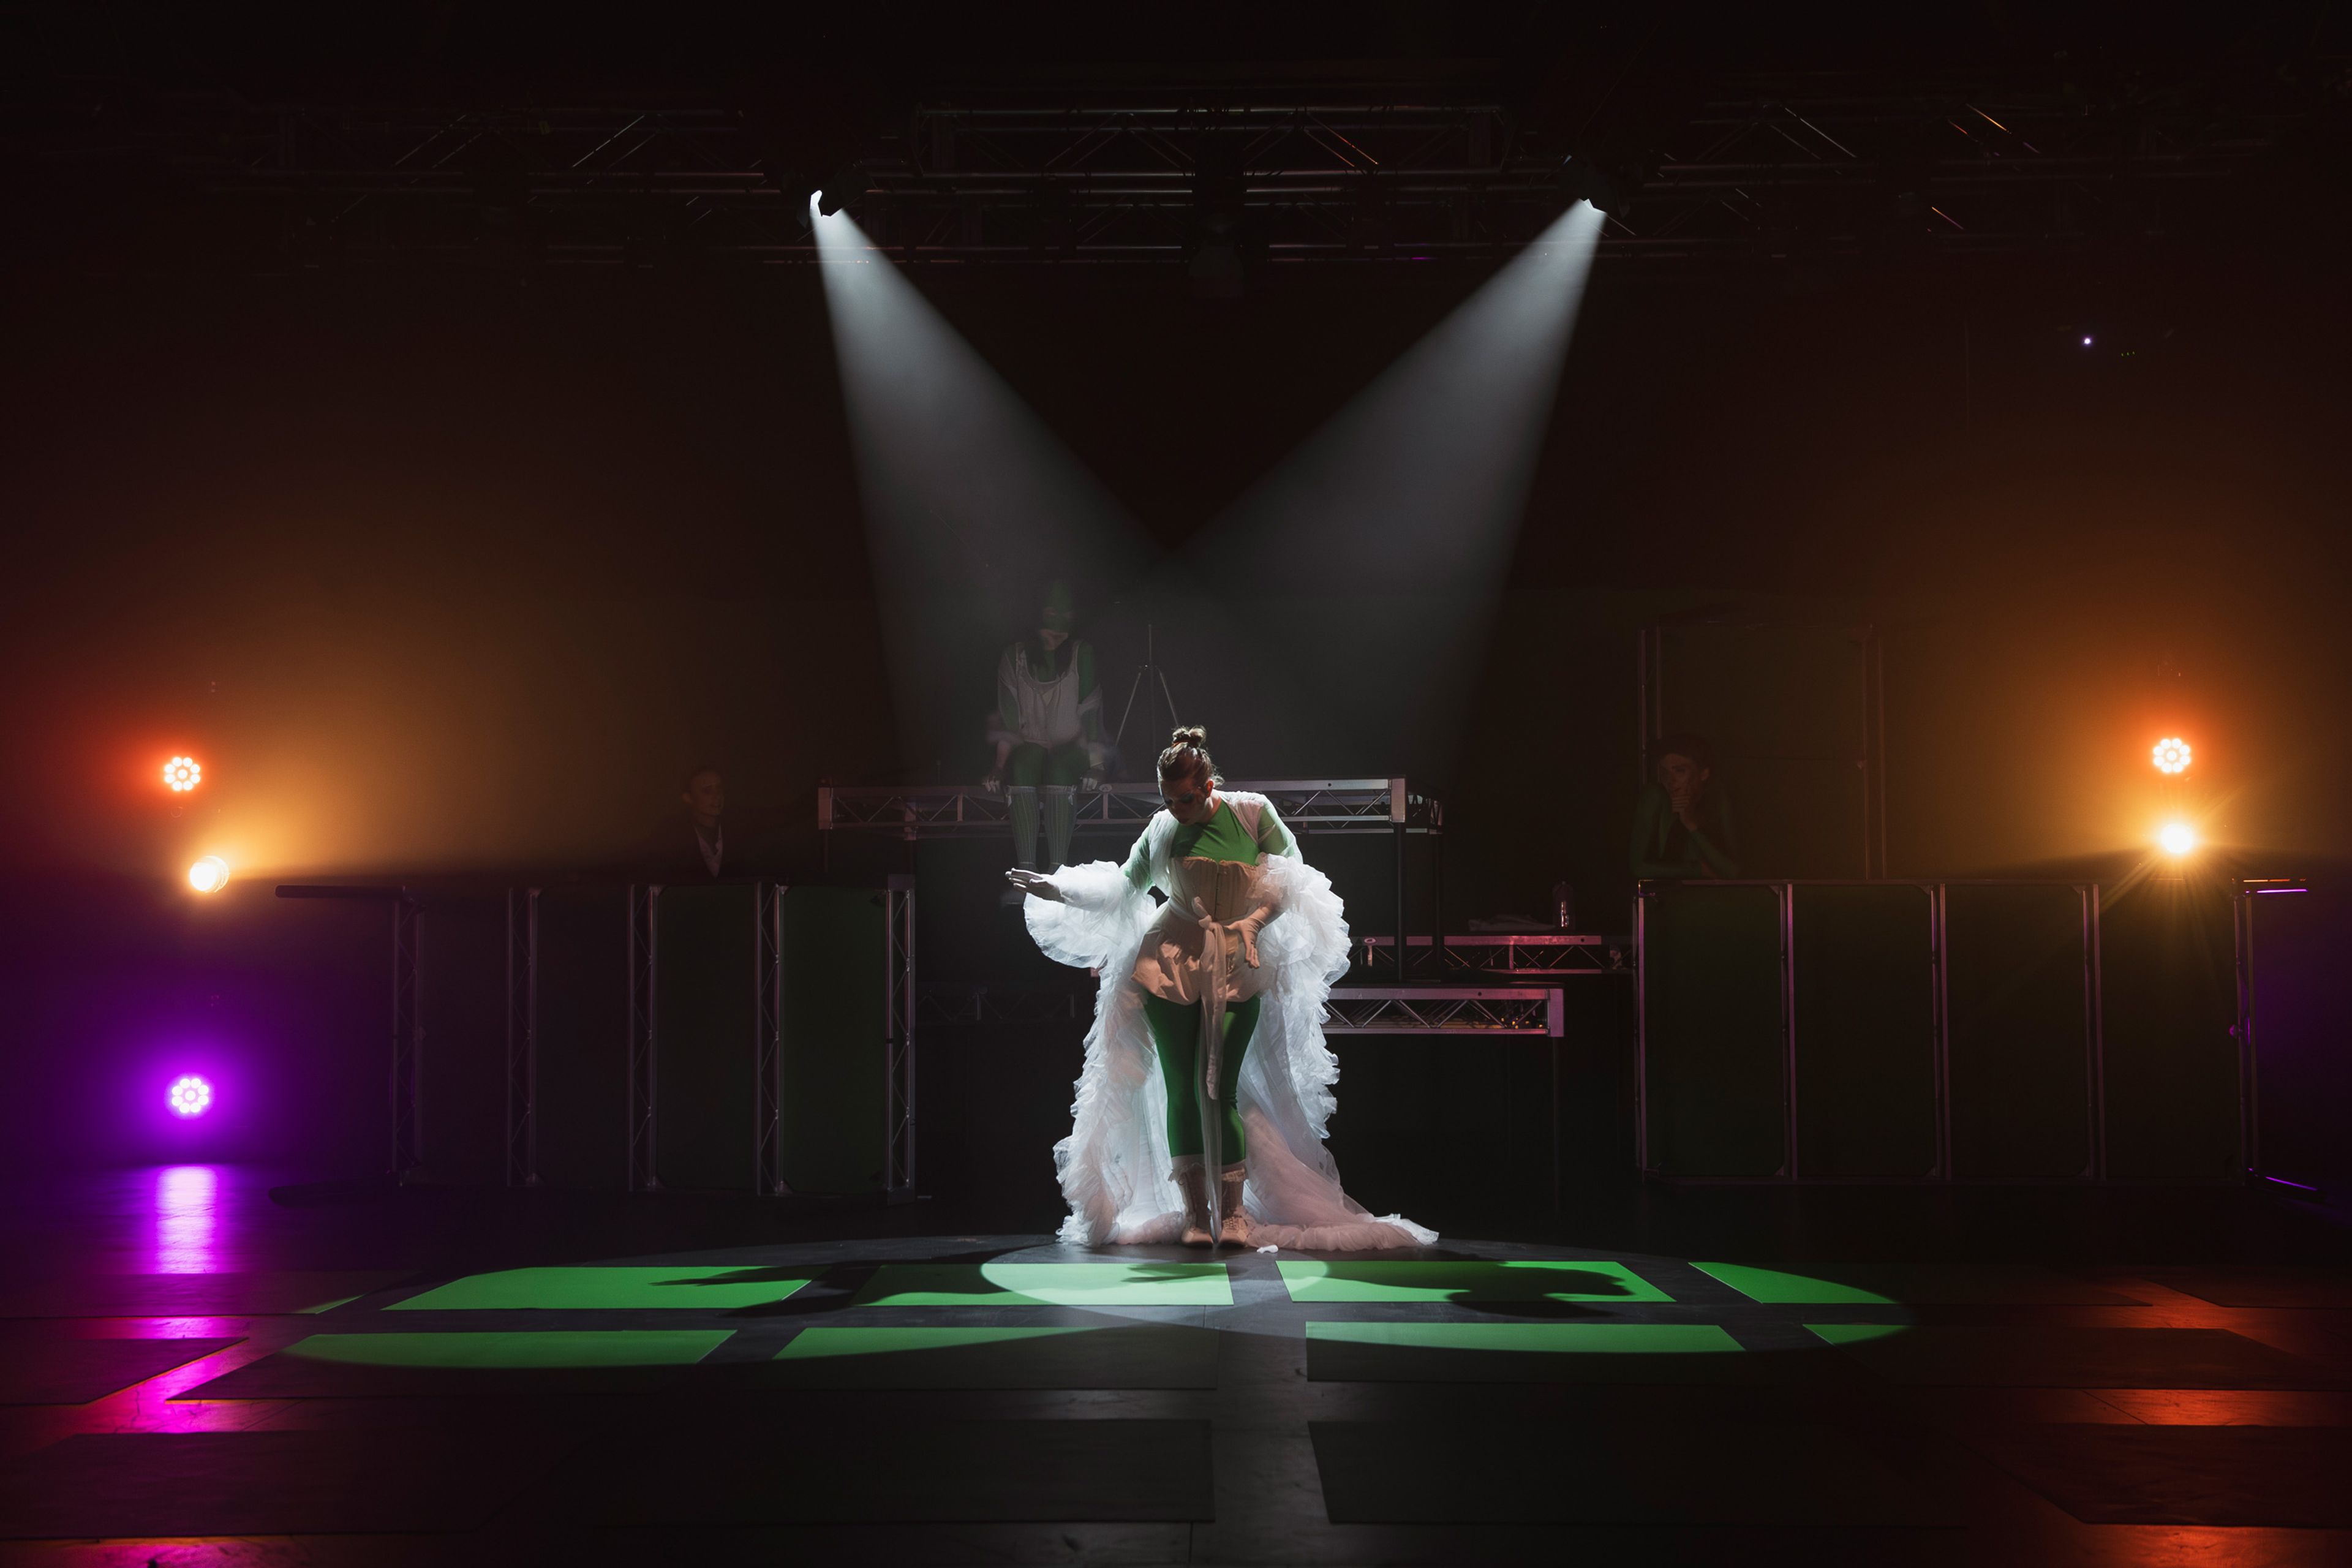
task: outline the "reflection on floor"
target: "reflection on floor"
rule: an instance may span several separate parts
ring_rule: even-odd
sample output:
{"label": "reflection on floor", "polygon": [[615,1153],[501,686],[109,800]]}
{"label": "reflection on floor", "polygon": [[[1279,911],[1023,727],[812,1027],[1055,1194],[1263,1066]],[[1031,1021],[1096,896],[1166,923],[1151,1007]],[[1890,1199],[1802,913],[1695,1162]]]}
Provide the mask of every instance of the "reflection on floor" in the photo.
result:
{"label": "reflection on floor", "polygon": [[2131,1562],[2185,1552],[2210,1563],[2352,1561],[2352,1269],[2332,1235],[2294,1233],[2279,1256],[2068,1264],[2100,1250],[2067,1237],[2010,1254],[1948,1226],[1932,1255],[1821,1253],[1848,1198],[1821,1196],[1816,1227],[1739,1226],[1749,1196],[1683,1196],[1675,1224],[1612,1224],[1608,1247],[1447,1241],[1417,1255],[1349,1258],[1150,1249],[1087,1256],[1034,1235],[925,1235],[921,1212],[835,1209],[813,1221],[775,1206],[443,1193],[313,1207],[273,1204],[258,1173],[187,1166],[25,1186],[1,1195],[10,1280],[0,1291],[0,1560],[103,1564],[231,1561],[228,1538],[286,1538],[256,1562],[709,1561],[749,1552],[823,1561],[1518,1562],[1601,1551],[1633,1561]]}

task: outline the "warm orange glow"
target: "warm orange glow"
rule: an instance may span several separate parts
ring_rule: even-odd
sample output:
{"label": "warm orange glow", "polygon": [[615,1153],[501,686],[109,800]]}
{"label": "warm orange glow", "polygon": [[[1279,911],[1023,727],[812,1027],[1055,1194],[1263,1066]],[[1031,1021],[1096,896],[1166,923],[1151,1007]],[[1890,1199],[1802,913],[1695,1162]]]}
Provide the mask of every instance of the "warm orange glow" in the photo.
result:
{"label": "warm orange glow", "polygon": [[2164,825],[2158,836],[2159,845],[2168,853],[2174,856],[2185,856],[2197,847],[2199,840],[2196,831],[2187,823],[2176,821]]}
{"label": "warm orange glow", "polygon": [[209,893],[218,890],[229,879],[229,868],[226,861],[217,856],[207,855],[195,861],[188,869],[187,878],[191,886],[199,892]]}
{"label": "warm orange glow", "polygon": [[185,793],[194,789],[202,780],[202,767],[194,758],[183,755],[171,758],[163,767],[162,777],[167,787],[175,793]]}
{"label": "warm orange glow", "polygon": [[2185,772],[2190,764],[2192,758],[2191,749],[2186,740],[2177,737],[2168,737],[2158,742],[2152,751],[2152,763],[2158,772],[2170,775],[2176,775]]}

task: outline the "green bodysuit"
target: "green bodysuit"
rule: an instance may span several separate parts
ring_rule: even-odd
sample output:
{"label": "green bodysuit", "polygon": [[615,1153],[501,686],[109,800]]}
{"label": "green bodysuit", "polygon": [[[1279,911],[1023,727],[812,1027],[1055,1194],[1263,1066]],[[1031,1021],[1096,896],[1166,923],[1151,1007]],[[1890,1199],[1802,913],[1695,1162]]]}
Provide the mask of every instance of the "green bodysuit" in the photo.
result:
{"label": "green bodysuit", "polygon": [[[1200,1003],[1175,1003],[1146,992],[1143,1005],[1167,1094],[1166,1120],[1170,1154],[1180,1163],[1203,1156]],[[1171,863],[1196,857],[1256,866],[1265,853],[1294,853],[1296,842],[1269,803],[1262,808],[1257,835],[1253,838],[1230,802],[1221,798],[1215,812],[1202,825],[1178,825],[1168,847]],[[1237,1088],[1243,1062],[1259,1016],[1262,996],[1251,995],[1226,1009],[1216,1106],[1223,1119],[1222,1171],[1241,1171],[1246,1160],[1246,1138],[1237,1106]],[[1146,837],[1139,840],[1123,870],[1130,886],[1149,887],[1152,872]]]}

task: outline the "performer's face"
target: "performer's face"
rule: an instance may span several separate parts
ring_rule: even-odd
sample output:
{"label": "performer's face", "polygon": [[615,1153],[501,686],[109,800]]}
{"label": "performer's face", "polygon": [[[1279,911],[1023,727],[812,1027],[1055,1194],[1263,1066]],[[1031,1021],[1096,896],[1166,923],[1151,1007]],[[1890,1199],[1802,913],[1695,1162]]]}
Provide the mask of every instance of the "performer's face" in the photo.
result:
{"label": "performer's face", "polygon": [[1165,806],[1180,824],[1193,825],[1205,820],[1213,809],[1213,787],[1206,776],[1196,776],[1190,779],[1161,778],[1160,790]]}
{"label": "performer's face", "polygon": [[1666,791],[1677,810],[1690,808],[1701,798],[1711,771],[1686,756],[1677,753],[1668,753],[1660,759],[1657,769],[1658,782]]}
{"label": "performer's face", "polygon": [[696,774],[681,799],[690,814],[699,822],[708,825],[717,823],[723,814],[724,801],[723,783],[719,773],[706,771]]}

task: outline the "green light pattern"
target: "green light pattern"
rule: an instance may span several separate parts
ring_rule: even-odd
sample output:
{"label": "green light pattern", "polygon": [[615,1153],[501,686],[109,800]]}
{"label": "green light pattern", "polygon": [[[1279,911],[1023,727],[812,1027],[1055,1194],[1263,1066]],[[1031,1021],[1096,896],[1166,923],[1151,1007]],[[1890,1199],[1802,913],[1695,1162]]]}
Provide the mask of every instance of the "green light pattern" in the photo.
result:
{"label": "green light pattern", "polygon": [[1769,1304],[1823,1304],[1897,1305],[1893,1299],[1852,1286],[1795,1273],[1726,1263],[1694,1262],[1692,1266],[1756,1301]]}
{"label": "green light pattern", "polygon": [[599,1310],[656,1309],[719,1310],[764,1305],[785,1300],[810,1283],[814,1274],[779,1275],[771,1268],[719,1266],[523,1268],[470,1276],[391,1305],[387,1310]]}
{"label": "green light pattern", "polygon": [[998,1306],[1029,1304],[1087,1306],[1232,1306],[1231,1284],[1222,1263],[1133,1263],[947,1265],[941,1264],[885,1265],[858,1294],[854,1304],[863,1306]]}
{"label": "green light pattern", "polygon": [[1092,1331],[1084,1326],[1005,1327],[818,1327],[804,1330],[773,1357],[780,1361],[986,1347]]}
{"label": "green light pattern", "polygon": [[1592,1260],[1419,1261],[1349,1262],[1281,1261],[1277,1267],[1292,1300],[1308,1303],[1421,1303],[1458,1301],[1669,1302],[1673,1299],[1619,1262]]}

